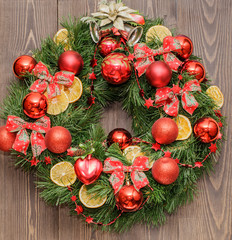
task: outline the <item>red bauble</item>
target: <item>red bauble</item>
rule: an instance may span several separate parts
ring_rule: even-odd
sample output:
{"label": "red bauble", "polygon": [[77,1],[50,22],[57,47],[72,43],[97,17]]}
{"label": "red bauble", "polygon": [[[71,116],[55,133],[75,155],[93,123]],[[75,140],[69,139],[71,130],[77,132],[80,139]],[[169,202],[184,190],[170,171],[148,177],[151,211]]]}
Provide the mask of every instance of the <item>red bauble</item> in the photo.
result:
{"label": "red bauble", "polygon": [[158,61],[154,61],[156,62],[151,63],[147,69],[146,72],[146,77],[150,85],[154,87],[163,87],[167,85],[170,81],[172,77],[172,71],[170,67],[164,62]]}
{"label": "red bauble", "polygon": [[219,127],[217,122],[213,119],[209,117],[205,117],[200,119],[195,123],[194,128],[194,133],[197,138],[201,141],[205,143],[209,143],[215,140],[216,140],[217,137],[219,133]]}
{"label": "red bauble", "polygon": [[87,185],[91,184],[97,180],[100,176],[103,169],[102,162],[98,159],[94,158],[90,153],[86,158],[82,159],[82,158],[77,159],[74,165],[75,172],[77,176],[78,179],[83,183]]}
{"label": "red bauble", "polygon": [[41,117],[44,116],[47,110],[47,99],[43,94],[35,92],[31,92],[24,97],[23,102],[23,110],[25,114],[31,118],[36,119]]}
{"label": "red bauble", "polygon": [[132,135],[125,129],[121,128],[117,128],[113,130],[108,134],[107,141],[107,143],[108,147],[114,143],[118,143],[120,148],[123,149],[131,145],[132,143]]}
{"label": "red bauble", "polygon": [[15,60],[13,64],[13,71],[16,77],[20,79],[23,79],[23,75],[27,72],[31,72],[37,63],[35,59],[33,57],[26,55],[22,55]]}
{"label": "red bauble", "polygon": [[176,39],[180,42],[181,47],[182,48],[175,51],[176,53],[177,51],[178,56],[182,58],[183,59],[188,59],[191,55],[193,51],[193,44],[190,38],[184,35],[179,35],[174,37]]}
{"label": "red bauble", "polygon": [[117,85],[124,83],[129,80],[129,79],[131,75],[131,66],[128,59],[126,55],[122,53],[111,53],[105,57],[102,63],[101,68],[101,72],[104,79],[108,82],[112,84]]}
{"label": "red bauble", "polygon": [[66,51],[61,54],[58,61],[58,65],[60,70],[72,72],[76,75],[80,73],[83,68],[84,64],[82,56],[77,52],[72,50],[68,50],[70,51]]}
{"label": "red bauble", "polygon": [[5,152],[9,152],[12,147],[16,137],[16,133],[12,132],[9,132],[6,128],[5,126],[1,126],[0,129],[0,150]]}
{"label": "red bauble", "polygon": [[142,192],[136,190],[134,186],[132,185],[126,185],[122,187],[116,195],[115,197],[116,201],[116,206],[121,210],[125,212],[132,212],[137,211],[140,207],[143,201],[143,196]]}
{"label": "red bauble", "polygon": [[152,174],[154,179],[159,183],[165,185],[171,184],[171,183],[175,182],[178,177],[179,173],[179,168],[177,163],[176,162],[176,161],[171,158],[167,157],[163,157],[155,161],[152,168]]}
{"label": "red bauble", "polygon": [[45,138],[45,144],[49,151],[59,154],[65,152],[70,146],[72,141],[72,137],[70,133],[66,128],[60,126],[57,126],[53,127],[46,133]]}
{"label": "red bauble", "polygon": [[175,141],[178,135],[178,127],[175,121],[170,118],[168,118],[164,117],[159,119],[153,124],[151,132],[153,137],[157,143],[158,142],[160,144],[169,144]]}
{"label": "red bauble", "polygon": [[191,75],[195,75],[195,78],[200,82],[202,82],[205,78],[205,69],[203,65],[199,62],[194,60],[188,60],[188,62],[187,60],[183,66],[182,70],[183,71],[181,72],[186,71]]}
{"label": "red bauble", "polygon": [[111,37],[107,37],[103,38],[98,47],[99,49],[100,54],[105,57],[106,56],[116,49],[121,45],[119,43],[115,38]]}

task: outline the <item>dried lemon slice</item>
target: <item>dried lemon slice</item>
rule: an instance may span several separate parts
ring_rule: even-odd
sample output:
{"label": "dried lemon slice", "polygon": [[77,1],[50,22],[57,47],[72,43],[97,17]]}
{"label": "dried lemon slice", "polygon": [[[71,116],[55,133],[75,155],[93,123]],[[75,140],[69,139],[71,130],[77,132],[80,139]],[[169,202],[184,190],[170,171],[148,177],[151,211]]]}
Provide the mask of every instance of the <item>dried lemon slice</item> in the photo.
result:
{"label": "dried lemon slice", "polygon": [[164,26],[160,25],[155,25],[157,26],[154,26],[148,29],[148,30],[146,34],[146,42],[149,43],[147,42],[152,42],[157,39],[161,41],[162,43],[163,41],[163,39],[168,36],[172,36],[172,34],[168,28]]}
{"label": "dried lemon slice", "polygon": [[74,169],[73,165],[69,162],[64,161],[56,164],[51,168],[50,173],[50,177],[52,181],[56,184],[60,186],[65,187],[72,185],[76,180],[77,178]]}
{"label": "dried lemon slice", "polygon": [[215,102],[215,103],[219,109],[220,108],[223,106],[224,102],[224,97],[220,89],[216,86],[211,86],[206,90],[206,94],[212,98]]}
{"label": "dried lemon slice", "polygon": [[178,126],[178,135],[176,140],[184,140],[190,137],[190,136],[192,132],[192,128],[190,120],[185,116],[180,114],[174,119]]}
{"label": "dried lemon slice", "polygon": [[71,48],[69,42],[68,34],[68,30],[64,28],[62,29],[60,29],[54,36],[53,41],[57,44],[62,44],[64,46],[65,50],[70,50]]}
{"label": "dried lemon slice", "polygon": [[141,152],[141,148],[139,146],[135,145],[133,146],[128,146],[128,147],[124,149],[123,154],[126,157],[129,162],[133,163],[135,159],[136,158],[140,156],[144,156],[144,154],[145,153]]}
{"label": "dried lemon slice", "polygon": [[74,79],[73,84],[69,87],[64,87],[64,91],[67,95],[69,100],[69,103],[72,103],[76,101],[81,97],[83,90],[82,84],[81,80],[77,77],[74,77]]}

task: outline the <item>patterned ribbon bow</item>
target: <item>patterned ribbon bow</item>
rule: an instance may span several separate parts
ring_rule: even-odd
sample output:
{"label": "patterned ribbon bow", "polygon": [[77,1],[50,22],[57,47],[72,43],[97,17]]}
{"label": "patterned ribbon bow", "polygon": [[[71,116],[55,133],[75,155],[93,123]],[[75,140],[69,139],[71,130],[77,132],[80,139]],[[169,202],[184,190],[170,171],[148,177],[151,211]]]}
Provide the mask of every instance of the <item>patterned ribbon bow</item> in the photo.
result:
{"label": "patterned ribbon bow", "polygon": [[168,87],[158,88],[156,92],[155,99],[155,103],[158,105],[164,105],[164,110],[168,115],[173,116],[177,116],[179,108],[179,101],[177,96],[180,95],[183,108],[190,114],[192,115],[195,110],[198,106],[199,105],[195,98],[190,92],[198,91],[202,91],[199,82],[196,80],[192,80],[184,84],[184,86],[182,90],[178,85],[173,85],[173,88]]}
{"label": "patterned ribbon bow", "polygon": [[48,68],[41,62],[39,62],[32,71],[35,76],[39,78],[39,79],[34,82],[30,88],[30,90],[34,92],[38,92],[43,93],[47,88],[48,98],[51,98],[61,94],[59,84],[66,85],[64,86],[69,87],[73,84],[75,74],[71,72],[63,71],[57,72],[54,77],[49,73]]}
{"label": "patterned ribbon bow", "polygon": [[[31,144],[33,155],[34,157],[38,156],[46,149],[44,137],[41,133],[46,133],[50,128],[50,118],[46,116],[43,117],[32,123],[29,123],[20,118],[16,116],[8,116],[7,122],[6,125],[6,129],[11,132],[18,132],[14,143],[12,147],[13,149],[26,155],[26,153],[31,139]],[[26,129],[28,129],[32,130],[32,132],[29,141],[29,136]]]}
{"label": "patterned ribbon bow", "polygon": [[164,38],[163,42],[163,46],[158,49],[151,49],[144,43],[139,43],[134,46],[134,56],[137,61],[136,60],[135,66],[138,72],[139,77],[140,76],[145,73],[145,72],[147,68],[151,63],[155,61],[153,56],[162,55],[163,53],[164,60],[169,66],[172,70],[177,71],[179,66],[183,63],[172,53],[171,52],[182,48],[179,41],[173,37],[169,36],[168,36]]}
{"label": "patterned ribbon bow", "polygon": [[142,156],[136,158],[132,166],[124,166],[121,161],[115,158],[111,157],[112,158],[107,158],[104,162],[104,166],[103,171],[106,173],[112,173],[109,179],[109,180],[112,185],[114,189],[115,194],[120,190],[123,185],[125,177],[125,172],[131,172],[131,179],[136,189],[138,190],[143,187],[149,184],[149,182],[144,172],[142,171],[148,171],[149,169],[149,162],[148,157],[142,157]]}

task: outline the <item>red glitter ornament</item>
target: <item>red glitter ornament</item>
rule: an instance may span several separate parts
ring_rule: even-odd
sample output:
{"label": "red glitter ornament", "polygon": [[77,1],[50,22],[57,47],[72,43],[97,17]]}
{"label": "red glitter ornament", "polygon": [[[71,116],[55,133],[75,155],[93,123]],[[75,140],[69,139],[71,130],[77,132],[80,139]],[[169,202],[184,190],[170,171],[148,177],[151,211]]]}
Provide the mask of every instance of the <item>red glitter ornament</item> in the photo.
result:
{"label": "red glitter ornament", "polygon": [[120,44],[115,38],[111,37],[106,37],[104,38],[103,38],[98,47],[100,54],[104,57],[106,56],[116,49],[120,46]]}
{"label": "red glitter ornament", "polygon": [[80,73],[83,68],[84,64],[82,56],[77,52],[72,50],[68,50],[70,51],[66,51],[61,54],[58,61],[58,65],[60,70],[72,72],[76,75]]}
{"label": "red glitter ornament", "polygon": [[36,119],[40,118],[40,117],[44,116],[47,110],[47,99],[43,94],[36,92],[31,92],[24,97],[23,102],[23,110],[25,114],[31,118]]}
{"label": "red glitter ornament", "polygon": [[131,145],[132,143],[132,135],[125,129],[121,128],[117,128],[113,130],[108,134],[107,141],[107,143],[108,147],[114,143],[118,143],[120,148],[123,149]]}
{"label": "red glitter ornament", "polygon": [[175,182],[178,177],[179,173],[179,169],[178,165],[174,159],[168,157],[164,157],[155,161],[152,168],[152,175],[155,180],[159,183],[165,185],[171,184],[171,183]]}
{"label": "red glitter ornament", "polygon": [[203,65],[199,62],[194,60],[189,60],[185,62],[182,68],[182,71],[180,72],[186,71],[190,74],[188,75],[194,75],[196,79],[200,82],[202,82],[205,78],[205,69]]}
{"label": "red glitter ornament", "polygon": [[5,152],[9,152],[12,147],[16,137],[16,133],[8,131],[5,126],[1,126],[0,129],[0,150]]}
{"label": "red glitter ornament", "polygon": [[194,128],[194,133],[197,138],[202,142],[207,143],[209,143],[217,139],[217,137],[220,131],[219,132],[219,127],[217,122],[213,119],[209,117],[205,117],[200,119],[195,123]]}
{"label": "red glitter ornament", "polygon": [[45,138],[45,144],[49,151],[59,154],[65,152],[70,146],[72,141],[72,137],[70,133],[66,128],[60,126],[57,126],[53,127],[46,133]]}
{"label": "red glitter ornament", "polygon": [[157,143],[158,142],[160,144],[169,144],[175,141],[178,135],[178,127],[175,121],[170,118],[168,118],[164,117],[159,119],[153,124],[151,132],[153,137]]}
{"label": "red glitter ornament", "polygon": [[137,211],[140,207],[143,201],[143,196],[142,192],[136,190],[134,186],[127,183],[127,185],[123,186],[116,195],[115,197],[116,201],[116,205],[121,211],[128,212],[132,212]]}
{"label": "red glitter ornament", "polygon": [[154,61],[156,62],[151,63],[147,69],[146,72],[146,76],[147,80],[151,86],[156,87],[163,87],[167,85],[170,81],[172,77],[172,71],[170,67],[164,62],[158,61]]}
{"label": "red glitter ornament", "polygon": [[33,57],[26,55],[22,55],[15,60],[13,64],[13,72],[17,78],[22,79],[23,79],[23,75],[27,72],[31,72],[37,63],[35,59]]}
{"label": "red glitter ornament", "polygon": [[129,80],[129,79],[131,75],[131,66],[128,59],[126,55],[122,53],[111,53],[105,57],[102,63],[101,68],[101,72],[104,79],[108,82],[112,84],[117,85],[124,83]]}
{"label": "red glitter ornament", "polygon": [[86,158],[82,159],[83,158],[78,158],[75,163],[74,166],[75,172],[79,180],[83,183],[87,185],[91,184],[97,180],[100,176],[103,169],[102,162],[98,159],[94,158],[90,153]]}
{"label": "red glitter ornament", "polygon": [[177,39],[180,43],[181,47],[181,49],[176,50],[177,53],[180,58],[184,59],[188,59],[191,55],[193,51],[193,44],[190,38],[184,35],[178,35],[173,38]]}

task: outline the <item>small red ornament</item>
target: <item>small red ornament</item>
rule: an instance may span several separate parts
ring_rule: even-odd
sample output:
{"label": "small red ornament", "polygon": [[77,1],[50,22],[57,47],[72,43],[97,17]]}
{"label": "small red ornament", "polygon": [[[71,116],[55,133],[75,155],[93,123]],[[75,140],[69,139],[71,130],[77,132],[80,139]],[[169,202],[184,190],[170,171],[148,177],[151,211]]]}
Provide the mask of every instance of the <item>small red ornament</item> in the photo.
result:
{"label": "small red ornament", "polygon": [[130,14],[131,16],[134,20],[134,22],[138,23],[136,24],[144,25],[145,23],[145,21],[143,16],[138,14]]}
{"label": "small red ornament", "polygon": [[16,133],[12,132],[9,132],[6,128],[5,126],[1,126],[0,129],[0,150],[5,152],[9,152],[12,147],[16,137]]}
{"label": "small red ornament", "polygon": [[170,67],[164,62],[158,61],[154,61],[156,62],[151,63],[147,69],[146,72],[146,78],[150,85],[154,87],[163,87],[167,85],[170,81],[172,77],[172,71]]}
{"label": "small red ornament", "polygon": [[100,176],[102,172],[103,168],[102,162],[98,159],[94,158],[90,153],[86,158],[82,159],[83,158],[78,158],[75,163],[74,166],[75,172],[77,176],[78,179],[83,183],[87,185],[91,184],[97,180]]}
{"label": "small red ornament", "polygon": [[194,128],[194,133],[197,138],[202,142],[207,143],[209,143],[217,139],[217,137],[220,131],[219,132],[219,127],[217,122],[213,119],[209,117],[205,117],[200,119],[195,123]]}
{"label": "small red ornament", "polygon": [[49,151],[59,154],[65,152],[70,146],[72,141],[72,137],[68,129],[65,128],[60,126],[57,126],[53,127],[46,133],[45,138],[45,144]]}
{"label": "small red ornament", "polygon": [[61,54],[58,61],[58,65],[60,70],[72,72],[76,75],[80,73],[83,68],[84,64],[82,56],[77,52],[72,50],[68,50],[70,51],[66,51]]}
{"label": "small red ornament", "polygon": [[184,35],[178,35],[173,38],[177,39],[180,43],[181,47],[181,49],[176,50],[177,53],[180,58],[184,59],[188,59],[191,55],[193,51],[193,44],[190,38]]}
{"label": "small red ornament", "polygon": [[170,118],[168,118],[164,117],[159,119],[153,124],[151,132],[153,137],[157,143],[158,142],[160,144],[169,144],[175,141],[178,135],[178,127],[175,121]]}
{"label": "small red ornament", "polygon": [[36,119],[37,119],[45,115],[47,108],[48,102],[47,104],[47,99],[43,94],[36,92],[31,92],[24,97],[23,102],[23,110],[25,114],[31,118]]}
{"label": "small red ornament", "polygon": [[175,182],[178,177],[179,173],[179,169],[178,165],[174,159],[167,157],[162,157],[154,162],[152,169],[152,175],[155,180],[159,183],[165,185],[171,184],[171,183]]}
{"label": "small red ornament", "polygon": [[131,75],[131,66],[128,59],[126,55],[122,53],[111,53],[105,57],[102,63],[101,68],[101,72],[104,79],[108,82],[112,84],[117,85],[124,83],[129,80],[129,79]]}
{"label": "small red ornament", "polygon": [[190,74],[188,75],[195,75],[195,78],[200,82],[202,82],[205,78],[205,69],[203,65],[199,62],[194,60],[189,60],[185,62],[182,68],[182,71],[180,72],[186,71]]}
{"label": "small red ornament", "polygon": [[99,49],[100,54],[104,57],[106,56],[116,49],[121,45],[119,43],[115,38],[111,37],[106,37],[102,39],[98,47]]}
{"label": "small red ornament", "polygon": [[114,143],[118,143],[120,148],[123,149],[131,145],[132,143],[132,135],[125,129],[121,128],[117,128],[113,130],[108,134],[107,141],[107,143],[108,147]]}
{"label": "small red ornament", "polygon": [[15,60],[13,64],[13,72],[17,78],[22,79],[23,79],[23,75],[27,72],[31,72],[33,68],[34,68],[37,63],[35,59],[33,57],[26,55],[22,55]]}
{"label": "small red ornament", "polygon": [[127,185],[123,186],[115,196],[116,201],[116,205],[121,211],[128,212],[132,212],[137,211],[140,207],[143,201],[143,196],[142,192],[136,190],[134,186],[127,183]]}

